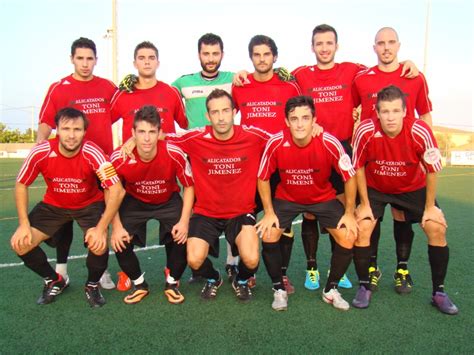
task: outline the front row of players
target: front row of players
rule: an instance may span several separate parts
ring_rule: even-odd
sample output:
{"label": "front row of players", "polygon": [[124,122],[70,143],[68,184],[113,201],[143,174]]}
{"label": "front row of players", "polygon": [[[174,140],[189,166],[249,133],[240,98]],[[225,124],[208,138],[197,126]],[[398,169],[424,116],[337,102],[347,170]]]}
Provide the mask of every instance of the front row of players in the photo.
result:
{"label": "front row of players", "polygon": [[[45,279],[45,287],[37,303],[48,304],[67,287],[64,281],[52,268],[39,244],[47,240],[66,222],[76,220],[85,233],[84,241],[89,251],[86,263],[89,271],[85,292],[91,306],[98,307],[105,303],[97,284],[107,264],[106,226],[112,221],[111,245],[121,267],[131,279],[134,287],[124,300],[128,305],[139,302],[150,293],[132,246],[146,244],[146,222],[151,219],[160,220],[160,243],[166,247],[165,293],[170,303],[181,303],[185,299],[179,290],[179,280],[187,264],[197,274],[207,279],[201,294],[203,299],[214,299],[222,282],[221,275],[213,266],[207,255],[218,256],[220,235],[223,231],[235,255],[240,255],[239,271],[232,284],[238,299],[248,302],[252,295],[247,281],[257,270],[259,262],[259,235],[262,240],[262,257],[273,284],[273,310],[287,310],[288,296],[283,284],[281,266],[282,261],[278,241],[284,231],[300,213],[311,213],[317,217],[322,228],[334,237],[336,244],[332,252],[330,273],[322,295],[323,301],[341,310],[349,310],[349,304],[337,290],[339,281],[353,260],[360,285],[351,304],[357,308],[368,308],[372,295],[369,285],[370,236],[387,203],[404,211],[406,221],[419,223],[428,238],[428,252],[433,284],[432,304],[444,313],[455,314],[459,311],[443,290],[449,255],[446,239],[446,221],[436,202],[436,173],[441,170],[440,154],[431,130],[422,120],[404,118],[406,113],[405,97],[398,87],[391,86],[379,91],[376,105],[378,120],[364,120],[356,131],[353,142],[354,154],[352,162],[338,140],[326,132],[314,138],[315,108],[311,97],[299,96],[289,99],[285,108],[287,130],[272,136],[256,128],[234,125],[235,110],[231,96],[225,91],[216,89],[206,98],[207,116],[211,125],[179,135],[169,134],[166,141],[160,141],[160,121],[155,108],[146,106],[137,112],[133,128],[136,146],[131,157],[123,158],[120,151],[113,152],[110,163],[98,147],[83,139],[87,124],[85,115],[75,109],[65,108],[56,115],[57,137],[35,147],[28,156],[18,176],[16,191],[19,226],[11,240],[12,247],[28,267]],[[41,172],[48,186],[43,200],[27,215],[28,187]],[[334,168],[344,180],[345,204],[338,201],[329,177]],[[263,217],[257,224],[254,212],[257,185],[264,209]],[[273,197],[270,181],[275,172],[279,172],[279,182]],[[180,196],[176,176],[184,188],[183,200]],[[104,192],[96,185],[96,176],[100,179]],[[361,202],[356,209],[357,191]],[[124,180],[126,196],[121,185],[120,179]]]}

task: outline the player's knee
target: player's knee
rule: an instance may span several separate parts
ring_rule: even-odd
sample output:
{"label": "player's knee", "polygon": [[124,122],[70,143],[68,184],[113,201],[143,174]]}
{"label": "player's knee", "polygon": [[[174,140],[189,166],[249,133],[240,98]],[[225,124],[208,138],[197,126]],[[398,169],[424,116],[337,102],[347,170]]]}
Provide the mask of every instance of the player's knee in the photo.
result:
{"label": "player's knee", "polygon": [[195,253],[191,252],[188,251],[187,256],[187,262],[190,268],[194,270],[196,270],[200,268],[203,263],[205,259],[205,257],[200,256]]}
{"label": "player's knee", "polygon": [[97,249],[91,250],[93,249],[88,248],[91,253],[97,256],[100,256],[107,252],[107,247],[102,247],[104,248]]}
{"label": "player's knee", "polygon": [[426,224],[425,229],[428,239],[429,244],[435,246],[444,246],[447,244],[446,239],[446,227],[438,223],[436,223],[431,221],[427,221]]}
{"label": "player's knee", "polygon": [[259,263],[259,255],[257,251],[257,253],[253,253],[244,257],[245,256],[241,255],[242,261],[248,269],[256,269]]}

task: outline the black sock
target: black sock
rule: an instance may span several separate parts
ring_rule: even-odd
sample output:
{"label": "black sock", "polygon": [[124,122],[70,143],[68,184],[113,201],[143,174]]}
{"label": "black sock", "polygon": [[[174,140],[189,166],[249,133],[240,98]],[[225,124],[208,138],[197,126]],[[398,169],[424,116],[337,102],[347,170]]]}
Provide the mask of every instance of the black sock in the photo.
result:
{"label": "black sock", "polygon": [[115,253],[118,263],[121,268],[127,275],[131,280],[137,280],[142,274],[140,266],[139,261],[133,249],[134,247],[132,243],[125,243],[126,247],[122,252],[117,252]]}
{"label": "black sock", "polygon": [[96,255],[89,251],[86,260],[86,265],[88,269],[88,283],[97,283],[100,279],[104,272],[107,268],[108,258],[109,254],[107,249],[104,254],[100,255]]}
{"label": "black sock", "polygon": [[380,238],[381,232],[381,223],[380,219],[378,219],[375,226],[370,238],[370,257],[369,266],[374,268],[377,269],[377,262],[378,246]]}
{"label": "black sock", "polygon": [[237,281],[246,281],[256,273],[258,269],[258,266],[252,269],[248,268],[243,262],[241,258],[239,258],[238,271],[236,278]]}
{"label": "black sock", "polygon": [[428,251],[429,261],[431,268],[432,278],[433,294],[436,292],[444,292],[444,281],[447,273],[447,269],[449,260],[449,247],[447,246],[441,247],[428,245]]}
{"label": "black sock", "polygon": [[368,270],[369,266],[370,250],[370,246],[362,247],[354,246],[353,250],[353,254],[354,264],[359,280],[359,285],[367,289],[369,288],[369,272]]}
{"label": "black sock", "polygon": [[396,243],[397,265],[397,270],[400,269],[407,270],[407,266],[411,251],[414,234],[411,223],[407,222],[402,222],[394,220],[393,222],[394,238]]}
{"label": "black sock", "polygon": [[170,276],[174,278],[177,282],[181,277],[184,272],[187,265],[186,252],[186,244],[178,244],[173,241],[166,244],[165,248],[167,251],[167,267],[170,271]]}
{"label": "black sock", "polygon": [[196,274],[205,278],[210,279],[218,280],[220,276],[218,271],[214,268],[212,263],[209,258],[206,258],[200,268],[195,270]]}
{"label": "black sock", "polygon": [[23,261],[26,267],[27,267],[45,279],[57,280],[58,277],[56,272],[51,266],[47,260],[47,256],[41,248],[37,246],[33,249],[27,253],[23,255],[18,255]]}
{"label": "black sock", "polygon": [[308,219],[303,216],[301,237],[302,235],[302,241],[306,257],[307,263],[307,270],[317,269],[317,263],[316,259],[319,239],[319,233],[318,229],[317,220]]}
{"label": "black sock", "polygon": [[335,252],[334,251],[334,249],[337,243],[336,242],[333,236],[329,234],[329,238],[331,246],[331,253]]}
{"label": "black sock", "polygon": [[337,288],[339,281],[342,277],[348,268],[353,257],[353,250],[345,248],[336,243],[331,259],[331,267],[329,276],[325,287],[324,292],[329,292],[331,288]]}
{"label": "black sock", "polygon": [[294,239],[295,238],[282,235],[279,241],[280,248],[282,261],[282,269],[283,275],[286,275],[286,271],[289,265],[294,241]]}
{"label": "black sock", "polygon": [[73,238],[73,222],[71,221],[62,226],[55,234],[54,238],[58,238],[57,246],[56,247],[57,263],[62,264],[67,263],[69,253]]}
{"label": "black sock", "polygon": [[280,289],[284,289],[282,279],[282,258],[279,243],[270,243],[262,242],[262,257],[268,273],[271,279],[273,284],[273,288],[277,290]]}

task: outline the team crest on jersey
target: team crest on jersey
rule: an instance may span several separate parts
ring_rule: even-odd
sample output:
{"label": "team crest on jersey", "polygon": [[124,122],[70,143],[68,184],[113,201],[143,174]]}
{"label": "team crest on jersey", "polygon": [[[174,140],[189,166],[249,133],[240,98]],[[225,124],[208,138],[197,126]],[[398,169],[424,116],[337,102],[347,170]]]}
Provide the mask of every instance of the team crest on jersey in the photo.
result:
{"label": "team crest on jersey", "polygon": [[374,134],[374,138],[382,138],[383,137],[380,131],[378,131]]}
{"label": "team crest on jersey", "polygon": [[424,157],[423,155],[424,161],[428,164],[433,165],[439,163],[439,162],[441,159],[441,154],[439,149],[437,148],[428,148],[424,153]]}
{"label": "team crest on jersey", "polygon": [[338,163],[339,168],[344,171],[348,171],[352,169],[353,167],[351,161],[351,160],[348,154],[345,154],[341,156]]}
{"label": "team crest on jersey", "polygon": [[287,140],[283,145],[283,147],[290,147],[291,146],[289,142]]}
{"label": "team crest on jersey", "polygon": [[57,155],[55,151],[52,151],[49,156],[49,158],[53,158],[58,156]]}

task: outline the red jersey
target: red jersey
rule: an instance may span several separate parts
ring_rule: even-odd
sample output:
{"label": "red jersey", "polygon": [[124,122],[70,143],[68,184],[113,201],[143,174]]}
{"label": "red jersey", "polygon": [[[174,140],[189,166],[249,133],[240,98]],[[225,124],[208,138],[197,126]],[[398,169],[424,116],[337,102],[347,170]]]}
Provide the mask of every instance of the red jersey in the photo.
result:
{"label": "red jersey", "polygon": [[333,166],[342,177],[345,182],[356,174],[351,161],[338,139],[326,132],[319,136],[313,138],[309,144],[303,147],[299,147],[294,143],[289,128],[272,137],[268,142],[261,160],[258,176],[260,180],[269,180],[273,173],[278,170],[281,180],[276,189],[275,198],[301,204],[314,204],[336,199],[336,192],[329,180]]}
{"label": "red jersey", "polygon": [[316,110],[317,123],[323,127],[325,131],[333,135],[341,141],[348,140],[352,137],[354,122],[352,115],[354,105],[351,92],[352,88],[352,83],[357,74],[366,68],[365,66],[348,62],[336,63],[332,69],[322,70],[316,65],[299,67],[292,72],[303,94],[312,97],[313,97]]}
{"label": "red jersey", "polygon": [[271,79],[265,82],[260,82],[255,80],[253,74],[247,75],[250,82],[240,87],[232,86],[232,94],[236,107],[241,113],[241,124],[260,128],[270,133],[278,133],[286,127],[285,120],[285,105],[288,99],[295,96],[301,95],[301,91],[295,82],[289,81],[286,82],[279,79],[278,75],[274,74]]}
{"label": "red jersey", "polygon": [[121,179],[124,181],[124,186],[128,194],[143,202],[153,204],[160,204],[168,201],[174,192],[179,192],[180,188],[177,183],[176,177],[178,177],[182,185],[186,187],[193,185],[192,175],[190,166],[183,151],[169,142],[158,141],[157,146],[157,154],[152,160],[146,162],[141,160],[136,149],[132,152],[137,159],[132,159],[127,156],[124,160],[119,148],[111,156],[112,163]]}
{"label": "red jersey", "polygon": [[73,107],[85,113],[90,123],[85,138],[94,142],[108,154],[113,151],[112,130],[111,126],[113,122],[111,118],[110,109],[111,100],[117,89],[111,81],[95,76],[89,81],[80,81],[75,79],[70,75],[51,85],[41,108],[39,119],[39,123],[45,123],[52,128],[57,128],[54,120],[56,113],[63,108],[68,107]]}
{"label": "red jersey", "polygon": [[442,169],[441,160],[441,155],[432,131],[424,121],[411,118],[404,118],[402,131],[396,137],[391,138],[385,134],[378,119],[363,121],[357,129],[354,137],[353,146],[354,167],[358,169],[365,166],[365,173],[368,186],[381,192],[391,194],[398,194],[418,190],[426,185],[426,176],[423,167],[429,172],[437,172]]}
{"label": "red jersey", "polygon": [[135,89],[131,93],[124,91],[118,91],[112,100],[111,108],[112,112],[112,117],[115,119],[123,118],[122,137],[123,142],[127,141],[132,135],[133,122],[136,112],[145,105],[151,105],[156,107],[161,119],[161,127],[165,133],[175,133],[175,120],[182,129],[187,128],[188,124],[180,94],[176,88],[172,87],[161,81],[157,81],[156,85],[148,89]]}
{"label": "red jersey", "polygon": [[194,206],[194,212],[208,217],[229,219],[243,214],[252,213],[255,207],[255,199],[257,180],[257,173],[261,155],[266,142],[270,137],[267,132],[251,127],[234,125],[234,134],[230,139],[223,141],[215,139],[211,125],[186,132],[182,135],[168,135],[167,137],[186,152],[190,160],[195,182],[195,188],[196,202]]}
{"label": "red jersey", "polygon": [[59,150],[59,138],[54,138],[37,145],[31,150],[18,174],[17,181],[27,186],[33,183],[41,172],[48,188],[43,198],[43,202],[60,208],[73,209],[81,209],[95,202],[103,200],[103,192],[99,190],[97,178],[101,181],[102,188],[107,188],[112,185],[119,182],[119,178],[105,154],[97,145],[90,141],[84,142],[78,154],[73,157],[64,157]]}
{"label": "red jersey", "polygon": [[392,72],[383,72],[376,66],[366,70],[358,75],[354,81],[352,93],[355,107],[361,104],[361,121],[370,118],[377,118],[375,107],[377,99],[377,93],[382,89],[390,85],[394,85],[400,88],[406,96],[406,105],[407,111],[406,118],[415,118],[415,109],[419,116],[423,115],[432,111],[432,105],[428,95],[428,87],[425,79],[422,73],[414,79],[408,79],[404,77],[400,77],[402,70],[401,64],[398,69]]}

